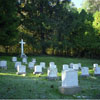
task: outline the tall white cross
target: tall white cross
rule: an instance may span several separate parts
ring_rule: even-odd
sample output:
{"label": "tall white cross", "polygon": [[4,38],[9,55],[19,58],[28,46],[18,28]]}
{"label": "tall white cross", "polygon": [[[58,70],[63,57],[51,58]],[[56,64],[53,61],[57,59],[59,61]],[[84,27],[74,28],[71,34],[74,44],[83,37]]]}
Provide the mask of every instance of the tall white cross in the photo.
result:
{"label": "tall white cross", "polygon": [[24,55],[24,47],[25,41],[24,43],[22,38],[20,42],[19,42],[21,45],[21,56]]}

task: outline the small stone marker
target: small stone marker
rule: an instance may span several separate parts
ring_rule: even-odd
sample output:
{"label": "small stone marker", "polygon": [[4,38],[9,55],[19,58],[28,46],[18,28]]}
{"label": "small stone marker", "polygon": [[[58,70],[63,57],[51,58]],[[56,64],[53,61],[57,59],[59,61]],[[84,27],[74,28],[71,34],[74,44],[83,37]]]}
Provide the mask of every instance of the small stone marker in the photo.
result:
{"label": "small stone marker", "polygon": [[36,62],[36,59],[34,58],[33,57],[32,61],[35,65]]}
{"label": "small stone marker", "polygon": [[87,67],[82,67],[81,70],[82,74],[81,72],[81,76],[89,76],[89,68]]}
{"label": "small stone marker", "polygon": [[21,62],[15,62],[15,66],[16,70],[18,65],[19,67],[21,64]]}
{"label": "small stone marker", "polygon": [[1,61],[0,62],[0,67],[2,68],[7,69],[7,61],[3,60]]}
{"label": "small stone marker", "polygon": [[45,62],[40,62],[40,66],[43,66],[41,67],[45,69]]}
{"label": "small stone marker", "polygon": [[65,64],[63,66],[63,70],[68,70],[69,69],[69,65]]}
{"label": "small stone marker", "polygon": [[51,67],[56,64],[54,62],[50,62],[49,65]]}
{"label": "small stone marker", "polygon": [[26,66],[24,65],[18,65],[17,68],[17,73],[16,74],[20,75],[24,75],[25,77],[26,73]]}
{"label": "small stone marker", "polygon": [[12,57],[12,61],[15,62],[17,61],[17,57]]}
{"label": "small stone marker", "polygon": [[78,63],[79,69],[81,69],[82,65],[81,67],[81,63]]}
{"label": "small stone marker", "polygon": [[94,69],[96,67],[98,67],[98,64],[93,64]]}
{"label": "small stone marker", "polygon": [[68,70],[66,70],[62,71],[62,85],[63,86],[59,87],[60,92],[63,94],[70,95],[78,93],[80,91],[80,87],[78,85],[78,75],[77,71],[76,71],[72,69]]}
{"label": "small stone marker", "polygon": [[99,68],[98,64],[94,64],[93,67],[94,65],[94,75],[96,76],[100,76],[100,66]]}
{"label": "small stone marker", "polygon": [[57,69],[56,65],[53,65],[49,67],[47,73],[47,79],[52,80],[58,79],[57,72],[58,72]]}
{"label": "small stone marker", "polygon": [[23,59],[22,57],[22,62],[26,64],[27,64],[27,58],[25,56]]}
{"label": "small stone marker", "polygon": [[28,67],[31,69],[33,69],[35,64],[33,62],[29,62]]}
{"label": "small stone marker", "polygon": [[73,64],[75,63],[70,63],[69,67],[70,65],[70,68],[73,68]]}
{"label": "small stone marker", "polygon": [[43,73],[42,70],[42,66],[38,65],[36,65],[34,69],[33,75],[34,74],[42,74]]}
{"label": "small stone marker", "polygon": [[73,64],[73,69],[78,71],[79,69],[79,64]]}

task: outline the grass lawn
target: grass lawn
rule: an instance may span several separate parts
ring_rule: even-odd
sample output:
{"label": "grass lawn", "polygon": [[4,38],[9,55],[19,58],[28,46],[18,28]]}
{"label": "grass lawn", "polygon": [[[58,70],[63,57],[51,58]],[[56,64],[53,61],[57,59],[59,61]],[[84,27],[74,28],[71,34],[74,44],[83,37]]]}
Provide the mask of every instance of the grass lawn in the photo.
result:
{"label": "grass lawn", "polygon": [[[93,65],[94,63],[98,63],[100,66],[100,61],[95,59],[76,58],[72,58],[56,57],[41,56],[39,57],[35,56],[33,57],[28,57],[28,62],[31,61],[32,58],[36,58],[37,62],[35,63],[38,64],[43,61],[44,62],[46,62],[46,68],[48,68],[50,62],[54,61],[57,66],[58,70],[58,75],[61,76],[62,66],[64,64],[68,64],[73,62],[74,63],[81,63],[83,67],[84,66],[85,66],[89,67],[90,77],[86,78],[82,77],[80,77],[81,72],[80,71],[78,72],[79,76],[79,85],[82,89],[82,91],[80,93],[73,95],[68,96],[60,94],[58,90],[58,87],[61,86],[61,79],[54,81],[50,81],[46,79],[47,74],[47,70],[48,69],[43,70],[44,74],[39,76],[40,75],[33,75],[33,70],[29,70],[28,67],[28,65],[26,65],[27,67],[27,72],[26,76],[16,75],[16,70],[14,67],[14,63],[11,61],[12,57],[0,57],[0,60],[7,60],[8,62],[8,70],[0,69],[0,99],[83,99],[81,98],[88,99],[100,99],[100,77],[95,77],[93,74],[93,69],[92,71]],[[18,61],[21,61],[21,58],[18,58]]]}

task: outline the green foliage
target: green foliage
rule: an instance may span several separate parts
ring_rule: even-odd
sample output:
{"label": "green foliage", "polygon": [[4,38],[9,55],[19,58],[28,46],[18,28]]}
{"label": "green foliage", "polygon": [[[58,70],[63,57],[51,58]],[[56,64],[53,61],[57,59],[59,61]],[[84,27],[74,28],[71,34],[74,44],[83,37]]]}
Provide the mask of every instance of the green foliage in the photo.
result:
{"label": "green foliage", "polygon": [[100,35],[100,12],[96,12],[94,15],[94,20],[93,24],[94,28],[99,32]]}
{"label": "green foliage", "polygon": [[[15,45],[22,37],[26,42],[25,49],[25,53],[30,54],[45,54],[61,56],[84,57],[99,57],[100,53],[99,54],[100,48],[100,30],[99,18],[100,14],[97,11],[94,15],[93,12],[100,9],[97,9],[100,2],[97,0],[98,1],[92,0],[86,0],[83,4],[84,11],[82,8],[78,10],[71,4],[70,0],[65,0],[61,1],[57,0],[27,0],[27,2],[19,4],[18,5],[16,1],[10,0],[11,1],[4,0],[0,0],[0,28],[0,45],[2,45],[0,48],[0,52],[5,52],[2,46],[6,47],[6,53],[8,50],[10,54],[11,53],[15,52],[18,54],[20,50],[19,45],[19,44]],[[21,34],[18,34],[18,30],[19,32]]]}
{"label": "green foliage", "polygon": [[95,13],[96,11],[100,11],[100,1],[98,0],[84,0],[83,3],[82,8],[86,10],[87,12],[91,13]]}
{"label": "green foliage", "polygon": [[7,46],[14,45],[16,40],[18,39],[16,39],[18,35],[18,30],[17,30],[19,23],[17,15],[16,1],[12,0],[8,1],[9,0],[0,0],[0,45]]}

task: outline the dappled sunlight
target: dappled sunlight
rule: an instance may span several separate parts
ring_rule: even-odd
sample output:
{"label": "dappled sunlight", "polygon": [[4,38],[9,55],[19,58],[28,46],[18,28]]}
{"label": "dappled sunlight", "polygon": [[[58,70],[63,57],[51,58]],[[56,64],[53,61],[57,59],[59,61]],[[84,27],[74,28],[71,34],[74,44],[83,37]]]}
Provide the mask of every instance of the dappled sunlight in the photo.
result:
{"label": "dappled sunlight", "polygon": [[9,75],[8,76],[10,75],[11,76],[18,76],[16,74],[6,73],[0,73],[0,75],[5,76]]}
{"label": "dappled sunlight", "polygon": [[97,79],[97,77],[91,76],[91,79]]}
{"label": "dappled sunlight", "polygon": [[78,71],[78,75],[81,75],[82,72],[80,71]]}
{"label": "dappled sunlight", "polygon": [[60,77],[61,77],[61,73],[63,72],[59,72],[56,74]]}
{"label": "dappled sunlight", "polygon": [[9,76],[20,77],[25,76],[25,74],[19,75],[18,75],[15,73],[0,73],[0,76]]}

